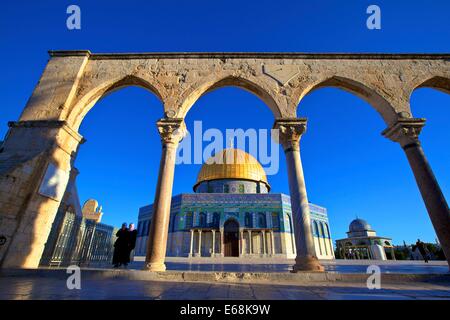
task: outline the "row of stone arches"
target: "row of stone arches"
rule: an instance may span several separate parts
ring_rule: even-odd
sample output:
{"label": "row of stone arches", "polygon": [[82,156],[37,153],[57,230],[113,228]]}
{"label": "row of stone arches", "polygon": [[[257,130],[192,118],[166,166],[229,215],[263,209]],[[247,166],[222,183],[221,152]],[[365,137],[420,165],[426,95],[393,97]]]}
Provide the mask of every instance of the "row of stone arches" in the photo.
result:
{"label": "row of stone arches", "polygon": [[[299,151],[299,141],[306,128],[306,119],[297,118],[296,110],[299,103],[310,91],[328,86],[340,88],[361,97],[380,113],[389,128],[383,134],[394,141],[399,142],[406,152],[434,225],[448,258],[450,246],[448,206],[418,143],[418,136],[425,120],[412,118],[408,97],[415,88],[427,86],[450,92],[450,74],[447,55],[327,55],[239,54],[105,55],[92,55],[88,52],[51,52],[52,58],[18,122],[13,122],[1,156],[8,165],[0,168],[1,186],[14,186],[15,191],[0,198],[1,204],[11,206],[2,217],[2,230],[9,238],[8,245],[0,249],[2,266],[34,267],[48,232],[48,226],[60,202],[60,189],[65,189],[64,174],[69,172],[82,138],[77,131],[84,117],[97,101],[109,93],[127,86],[139,86],[153,92],[164,105],[164,117],[157,124],[163,145],[160,171],[155,199],[155,217],[151,227],[147,262],[150,270],[163,270],[168,223],[167,217],[173,180],[174,153],[185,129],[183,120],[190,108],[203,94],[225,86],[238,86],[258,96],[272,111],[276,120],[274,127],[281,132],[281,142],[286,153],[297,251],[297,268],[311,270],[321,268],[313,257],[308,204]],[[50,190],[40,190],[47,175],[64,177]],[[31,221],[32,230],[27,230],[24,224]],[[45,212],[52,213],[44,217]]]}
{"label": "row of stone arches", "polygon": [[163,105],[166,113],[181,118],[185,118],[192,106],[205,94],[218,89],[230,86],[238,87],[252,93],[262,100],[271,110],[275,118],[297,116],[297,110],[303,98],[316,90],[327,87],[338,88],[360,97],[375,109],[389,126],[400,116],[411,117],[412,113],[409,109],[410,97],[414,90],[425,87],[433,88],[450,94],[449,79],[438,76],[432,76],[428,79],[423,79],[410,85],[406,93],[401,92],[406,96],[400,108],[396,108],[390,102],[374,89],[361,82],[336,75],[314,82],[302,91],[297,102],[293,103],[289,110],[282,110],[274,99],[259,85],[239,76],[231,76],[212,82],[199,84],[200,88],[188,93],[184,93],[177,103],[177,112],[172,109],[167,110],[167,103],[154,85],[134,75],[128,75],[122,78],[103,84],[82,96],[64,116],[73,129],[78,129],[87,113],[98,101],[111,93],[126,87],[133,86],[141,87],[155,95]]}
{"label": "row of stone arches", "polygon": [[[45,71],[51,73],[61,69],[60,63],[72,62],[72,68],[79,68],[78,73],[73,75],[74,79],[67,79],[76,82],[76,88],[67,88],[69,96],[62,100],[48,115],[44,114],[38,116],[45,118],[51,117],[67,121],[70,126],[76,130],[87,113],[99,99],[114,91],[127,86],[138,86],[146,89],[156,95],[163,105],[165,113],[170,117],[184,118],[196,101],[206,93],[222,87],[235,86],[242,88],[258,96],[272,111],[275,118],[296,116],[296,109],[300,102],[308,93],[323,87],[337,87],[350,92],[362,98],[378,111],[388,124],[394,123],[399,112],[411,115],[409,108],[409,96],[418,87],[432,87],[450,93],[449,76],[445,66],[445,55],[425,56],[363,55],[343,56],[344,64],[338,56],[303,56],[299,55],[299,59],[274,59],[279,57],[256,55],[250,59],[233,59],[228,56],[224,58],[213,56],[193,62],[191,56],[185,57],[181,54],[166,59],[150,55],[118,56],[91,55],[87,52],[70,53],[64,52],[51,52],[52,57]],[[36,119],[34,111],[40,103],[47,90],[54,90],[53,83],[44,83],[43,92],[35,92],[36,97],[31,99],[20,120]],[[437,65],[430,67],[426,63],[430,58]],[[45,76],[40,82],[46,82]]]}

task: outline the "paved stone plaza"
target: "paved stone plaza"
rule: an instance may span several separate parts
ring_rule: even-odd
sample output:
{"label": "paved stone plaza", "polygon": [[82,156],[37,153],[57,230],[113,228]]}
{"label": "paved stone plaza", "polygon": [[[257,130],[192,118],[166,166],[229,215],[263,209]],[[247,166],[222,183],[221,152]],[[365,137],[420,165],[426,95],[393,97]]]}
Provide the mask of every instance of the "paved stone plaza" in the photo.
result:
{"label": "paved stone plaza", "polygon": [[[166,257],[167,270],[178,271],[195,271],[236,272],[290,272],[294,263],[294,259],[270,258],[262,258],[254,259],[248,258],[244,259],[240,258],[192,258]],[[446,261],[431,261],[427,264],[422,261],[385,261],[363,260],[320,260],[321,263],[327,272],[348,273],[366,273],[368,265],[378,265],[382,273],[421,274],[444,274],[448,272],[449,268]],[[129,269],[141,270],[144,266],[144,257],[135,257],[135,261],[129,266]]]}
{"label": "paved stone plaza", "polygon": [[0,278],[0,300],[19,299],[48,299],[52,300],[67,299],[82,299],[95,300],[118,299],[156,299],[191,300],[230,299],[283,300],[292,299],[296,300],[349,299],[358,300],[377,299],[400,300],[423,299],[450,299],[450,286],[424,283],[418,284],[414,283],[405,285],[400,284],[383,286],[380,290],[370,290],[361,284],[326,284],[284,285],[250,284],[202,283],[146,281],[102,280],[82,280],[81,290],[67,290],[65,279],[55,279],[38,277],[20,278],[12,277],[8,278]]}
{"label": "paved stone plaza", "polygon": [[[51,269],[4,271],[0,274],[0,300],[19,299],[84,299],[93,300],[116,299],[175,299],[179,300],[246,299],[317,300],[322,299],[341,300],[354,299],[358,300],[377,299],[399,300],[420,299],[450,299],[450,279],[446,262],[433,261],[428,264],[418,261],[377,261],[383,274],[381,278],[381,289],[368,289],[366,285],[366,268],[375,261],[363,260],[353,260],[321,261],[329,272],[314,274],[282,272],[276,269],[287,269],[292,262],[287,259],[280,259],[271,265],[263,259],[243,259],[244,263],[237,263],[231,260],[167,258],[167,265],[169,270],[159,274],[146,271],[136,270],[143,266],[143,261],[138,261],[130,265],[130,270],[114,270],[102,268],[82,269],[81,290],[68,290],[66,286],[67,273],[64,268],[57,270]],[[239,279],[239,270],[251,270],[243,278]]]}

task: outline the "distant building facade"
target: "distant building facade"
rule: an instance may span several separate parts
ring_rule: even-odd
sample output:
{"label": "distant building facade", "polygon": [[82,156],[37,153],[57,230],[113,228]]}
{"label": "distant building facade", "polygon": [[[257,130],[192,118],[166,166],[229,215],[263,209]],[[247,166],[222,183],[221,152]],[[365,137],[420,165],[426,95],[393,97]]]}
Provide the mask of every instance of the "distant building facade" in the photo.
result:
{"label": "distant building facade", "polygon": [[101,207],[97,209],[98,205],[97,201],[91,199],[86,202],[82,210],[79,200],[75,182],[78,171],[73,167],[71,174],[69,184],[60,207],[57,213],[40,262],[40,266],[57,266],[80,265],[97,265],[110,263],[112,259],[114,241],[116,231],[114,227],[104,224],[100,222],[102,216]]}
{"label": "distant building facade", "polygon": [[[203,165],[193,189],[195,193],[177,195],[172,198],[167,252],[167,256],[196,257],[279,257],[294,258],[296,254],[290,198],[287,194],[271,193],[264,170],[255,158],[241,150],[232,148],[223,150]],[[315,250],[317,257],[323,259],[334,259],[334,253],[326,208],[310,204]],[[145,255],[152,216],[152,204],[139,209],[138,235],[136,247],[136,255]]]}
{"label": "distant building facade", "polygon": [[340,256],[345,259],[353,259],[388,260],[388,259],[395,260],[394,248],[392,244],[392,238],[377,236],[376,232],[364,219],[355,219],[350,224],[347,238],[336,240],[336,246]]}

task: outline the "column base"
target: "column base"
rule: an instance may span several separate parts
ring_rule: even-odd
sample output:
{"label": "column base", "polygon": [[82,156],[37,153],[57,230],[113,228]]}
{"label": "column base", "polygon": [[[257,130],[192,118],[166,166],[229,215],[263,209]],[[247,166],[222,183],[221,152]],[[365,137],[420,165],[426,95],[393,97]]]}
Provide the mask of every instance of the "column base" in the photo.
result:
{"label": "column base", "polygon": [[297,257],[295,260],[296,262],[293,268],[292,272],[296,273],[297,272],[305,271],[320,272],[324,272],[325,270],[323,266],[320,263],[317,258],[313,257],[301,258]]}
{"label": "column base", "polygon": [[155,272],[161,272],[166,271],[166,267],[164,263],[146,263],[144,270]]}

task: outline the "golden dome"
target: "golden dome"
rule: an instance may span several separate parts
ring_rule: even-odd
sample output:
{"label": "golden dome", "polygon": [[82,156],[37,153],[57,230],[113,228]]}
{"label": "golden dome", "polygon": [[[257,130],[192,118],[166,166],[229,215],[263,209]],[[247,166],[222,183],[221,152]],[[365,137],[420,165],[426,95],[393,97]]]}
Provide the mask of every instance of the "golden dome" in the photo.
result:
{"label": "golden dome", "polygon": [[264,170],[260,163],[251,155],[239,149],[228,148],[221,151],[208,159],[201,169],[198,176],[197,181],[194,186],[194,190],[201,183],[205,181],[224,179],[237,179],[248,180],[258,182],[263,182],[270,191],[270,187]]}

